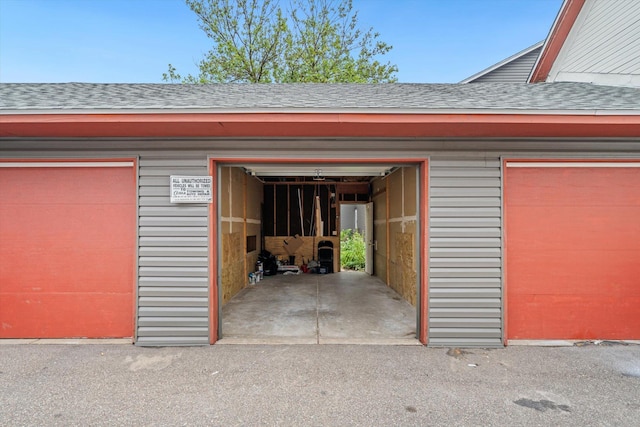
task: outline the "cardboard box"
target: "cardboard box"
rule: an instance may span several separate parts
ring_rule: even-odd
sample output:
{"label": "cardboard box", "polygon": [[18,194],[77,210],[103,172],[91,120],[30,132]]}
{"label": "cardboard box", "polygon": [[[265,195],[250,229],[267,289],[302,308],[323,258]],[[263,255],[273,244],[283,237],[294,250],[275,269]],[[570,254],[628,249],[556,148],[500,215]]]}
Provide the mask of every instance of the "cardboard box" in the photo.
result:
{"label": "cardboard box", "polygon": [[287,239],[283,241],[286,252],[290,255],[295,255],[295,254],[300,248],[303,244],[302,240],[298,234],[296,234],[296,235]]}

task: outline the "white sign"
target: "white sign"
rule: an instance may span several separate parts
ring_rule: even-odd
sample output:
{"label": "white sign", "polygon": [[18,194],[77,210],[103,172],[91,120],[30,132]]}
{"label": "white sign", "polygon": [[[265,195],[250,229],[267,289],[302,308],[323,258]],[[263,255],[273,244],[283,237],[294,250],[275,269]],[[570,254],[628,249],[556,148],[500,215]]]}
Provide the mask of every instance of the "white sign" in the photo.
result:
{"label": "white sign", "polygon": [[212,177],[208,176],[170,176],[171,203],[212,203]]}

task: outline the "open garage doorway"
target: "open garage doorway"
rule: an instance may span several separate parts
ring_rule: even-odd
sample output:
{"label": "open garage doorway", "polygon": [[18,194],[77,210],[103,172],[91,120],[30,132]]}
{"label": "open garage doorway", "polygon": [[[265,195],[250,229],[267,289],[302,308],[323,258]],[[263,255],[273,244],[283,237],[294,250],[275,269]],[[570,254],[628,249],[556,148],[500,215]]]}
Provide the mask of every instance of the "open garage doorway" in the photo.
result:
{"label": "open garage doorway", "polygon": [[[217,313],[217,334],[212,341],[222,338],[222,343],[368,343],[415,344],[424,340],[424,285],[426,267],[423,263],[426,238],[420,213],[426,186],[422,183],[426,162],[406,164],[396,161],[363,163],[355,161],[338,163],[323,161],[286,163],[245,161],[212,162],[212,172],[217,182],[217,195],[212,214],[212,241],[218,241],[211,257],[217,274],[212,281],[212,318]],[[371,210],[370,241],[372,263],[370,275],[362,271],[341,271],[340,256],[341,205],[367,204]]]}

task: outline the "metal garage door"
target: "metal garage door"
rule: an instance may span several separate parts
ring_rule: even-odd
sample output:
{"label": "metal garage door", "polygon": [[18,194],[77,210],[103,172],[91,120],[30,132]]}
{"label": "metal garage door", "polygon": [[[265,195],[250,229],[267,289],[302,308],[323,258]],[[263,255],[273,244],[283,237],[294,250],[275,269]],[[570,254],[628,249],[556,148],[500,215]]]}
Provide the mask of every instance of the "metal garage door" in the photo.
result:
{"label": "metal garage door", "polygon": [[0,338],[122,337],[133,336],[134,307],[136,199],[134,162],[130,161],[111,162],[20,162],[16,163],[0,162]]}
{"label": "metal garage door", "polygon": [[606,162],[507,162],[505,183],[507,288],[507,338],[512,339],[640,339],[640,163]]}

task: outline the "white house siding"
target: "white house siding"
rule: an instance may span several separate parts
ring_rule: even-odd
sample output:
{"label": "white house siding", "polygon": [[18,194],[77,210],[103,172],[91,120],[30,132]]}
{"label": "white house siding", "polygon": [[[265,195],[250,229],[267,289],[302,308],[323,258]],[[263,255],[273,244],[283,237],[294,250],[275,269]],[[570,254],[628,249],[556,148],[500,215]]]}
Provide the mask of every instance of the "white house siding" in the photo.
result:
{"label": "white house siding", "polygon": [[565,81],[588,82],[610,85],[640,86],[640,0],[587,0],[553,66],[549,75],[548,81]]}

